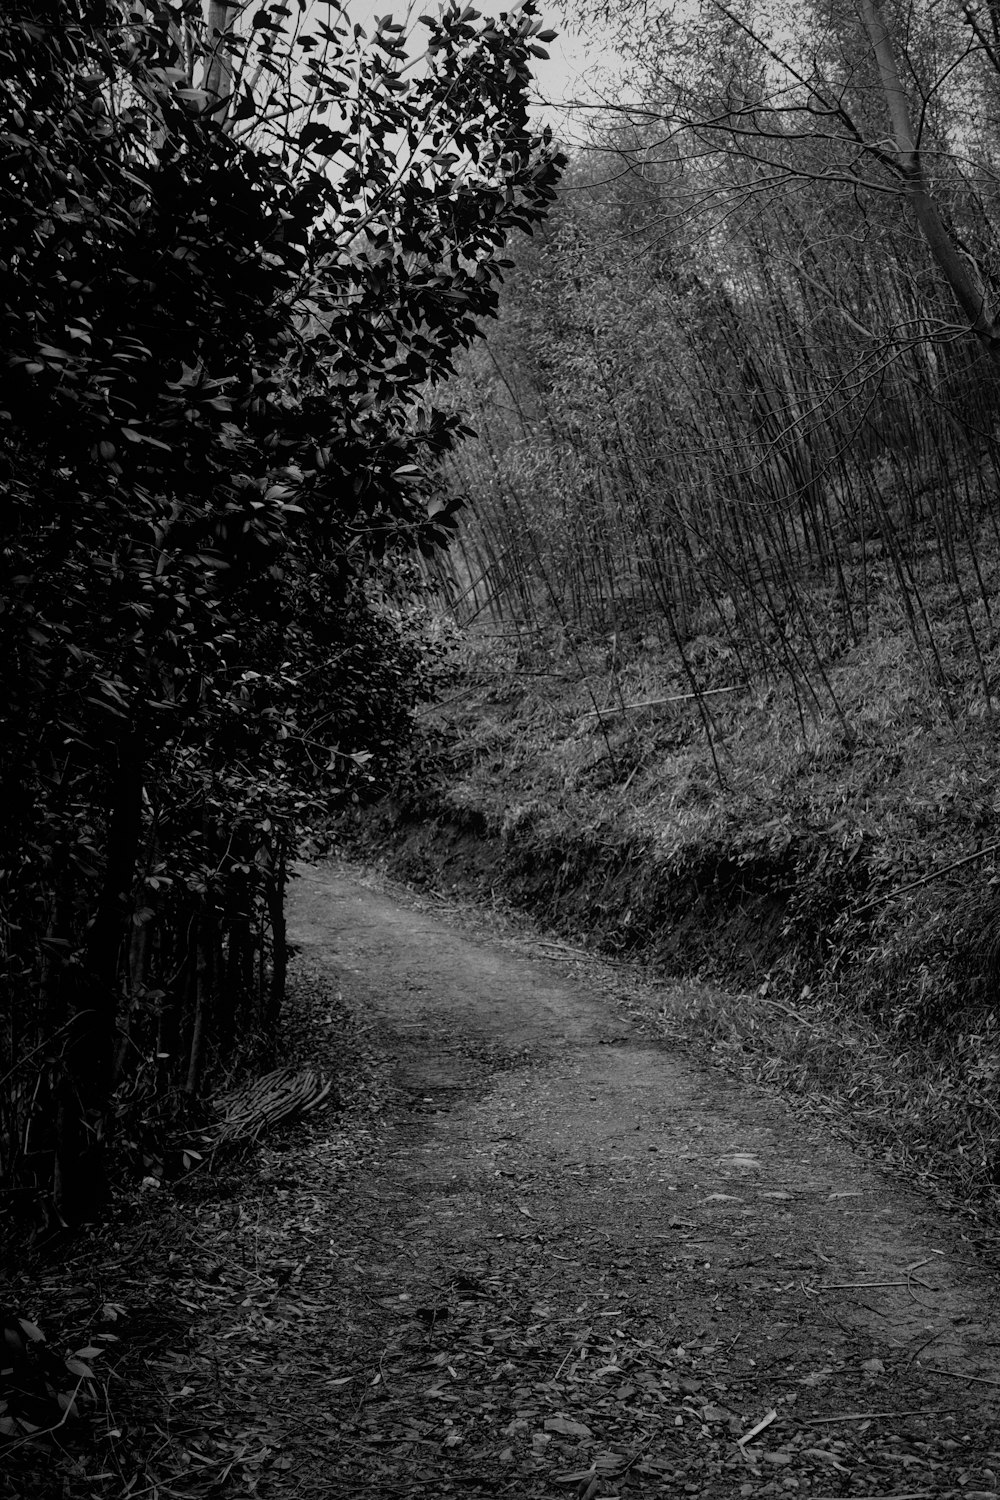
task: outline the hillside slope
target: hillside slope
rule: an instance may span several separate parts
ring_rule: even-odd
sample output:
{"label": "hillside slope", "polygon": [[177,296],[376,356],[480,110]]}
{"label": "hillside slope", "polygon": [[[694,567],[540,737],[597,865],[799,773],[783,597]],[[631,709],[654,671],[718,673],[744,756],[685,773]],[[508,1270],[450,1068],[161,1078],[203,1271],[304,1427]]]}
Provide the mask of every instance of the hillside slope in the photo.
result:
{"label": "hillside slope", "polygon": [[558,630],[498,628],[462,641],[450,696],[422,716],[415,754],[393,795],[341,825],[337,836],[411,882],[514,905],[561,934],[693,982],[678,1022],[688,1038],[745,1075],[814,1097],[878,1139],[881,1152],[934,1179],[962,1202],[995,1212],[1000,1164],[997,996],[1000,922],[997,816],[1000,774],[993,715],[964,663],[960,611],[945,589],[927,590],[938,643],[951,641],[946,693],[936,685],[905,621],[873,601],[870,633],[827,667],[839,712],[801,704],[787,684],[739,684],[717,641],[706,635],[687,647],[701,674],[697,699],[667,646],[648,631],[630,642],[574,643]]}

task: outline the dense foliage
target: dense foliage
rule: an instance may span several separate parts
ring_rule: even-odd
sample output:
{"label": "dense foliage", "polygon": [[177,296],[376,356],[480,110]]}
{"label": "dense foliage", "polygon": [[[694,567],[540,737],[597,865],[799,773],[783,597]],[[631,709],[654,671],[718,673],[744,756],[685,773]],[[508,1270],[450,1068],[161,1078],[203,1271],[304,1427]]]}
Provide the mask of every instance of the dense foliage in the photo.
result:
{"label": "dense foliage", "polygon": [[[929,681],[947,704],[964,657],[971,656],[980,711],[994,700],[991,561],[996,546],[998,348],[993,329],[1000,238],[995,119],[1000,81],[996,50],[972,6],[809,6],[749,3],[666,6],[653,28],[641,6],[598,3],[580,9],[613,25],[625,78],[590,115],[592,140],[541,239],[520,261],[496,339],[467,361],[465,401],[482,405],[481,442],[458,453],[456,485],[483,494],[464,534],[466,606],[531,622],[539,609],[596,638],[660,636],[680,658],[690,692],[754,682],[790,684],[806,722],[819,711],[841,713],[829,668],[878,623],[871,602],[889,587]],[[957,608],[947,629],[936,628],[928,596],[931,579],[954,594]]]}
{"label": "dense foliage", "polygon": [[156,0],[135,11],[115,0],[11,0],[0,19],[0,260],[4,300],[0,462],[5,498],[0,626],[5,695],[0,892],[4,1061],[0,1111],[0,1182],[26,1208],[46,1203],[66,1222],[85,1216],[104,1192],[106,1141],[115,1110],[134,1125],[172,1094],[196,1094],[206,1068],[244,1036],[273,1030],[284,977],[283,888],[298,826],[313,805],[347,791],[372,753],[398,740],[426,667],[393,587],[401,556],[438,547],[454,524],[455,503],[436,499],[435,469],[464,427],[435,403],[434,388],[495,307],[507,236],[542,217],[560,166],[547,140],[532,135],[525,109],[528,62],[540,31],[530,0],[497,23],[452,5],[428,20],[424,64],[411,68],[399,28],[383,21],[367,47],[338,24],[285,35],[283,6],[263,4],[245,27],[206,26],[197,0]]}

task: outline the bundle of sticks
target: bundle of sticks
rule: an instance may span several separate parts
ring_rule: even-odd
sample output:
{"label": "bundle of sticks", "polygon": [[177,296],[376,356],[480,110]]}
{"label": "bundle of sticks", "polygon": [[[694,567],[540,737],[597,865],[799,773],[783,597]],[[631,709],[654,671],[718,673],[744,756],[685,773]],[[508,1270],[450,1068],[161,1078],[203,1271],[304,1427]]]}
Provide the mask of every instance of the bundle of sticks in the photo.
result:
{"label": "bundle of sticks", "polygon": [[214,1132],[216,1145],[234,1141],[255,1139],[267,1128],[290,1116],[308,1113],[320,1105],[330,1094],[332,1084],[311,1068],[285,1067],[272,1071],[216,1101],[223,1117]]}

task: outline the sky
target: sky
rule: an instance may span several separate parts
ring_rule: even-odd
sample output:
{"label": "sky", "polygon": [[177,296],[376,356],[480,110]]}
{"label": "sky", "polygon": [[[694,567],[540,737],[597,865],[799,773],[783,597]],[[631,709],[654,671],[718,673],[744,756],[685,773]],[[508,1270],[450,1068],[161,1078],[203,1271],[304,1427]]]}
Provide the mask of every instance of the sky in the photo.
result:
{"label": "sky", "polygon": [[[588,80],[611,54],[606,40],[596,38],[588,39],[569,31],[556,4],[541,0],[540,15],[544,29],[553,29],[559,33],[555,41],[545,45],[550,57],[548,61],[533,59],[533,66],[536,72],[536,92],[541,113],[555,125],[563,118],[559,107],[572,99],[588,97]],[[408,14],[406,0],[346,0],[346,9],[351,18],[368,30],[376,16],[391,14],[402,23]],[[496,15],[511,8],[511,0],[469,0],[483,15]],[[437,0],[427,0],[409,7],[414,18],[424,10],[432,14],[437,10]]]}

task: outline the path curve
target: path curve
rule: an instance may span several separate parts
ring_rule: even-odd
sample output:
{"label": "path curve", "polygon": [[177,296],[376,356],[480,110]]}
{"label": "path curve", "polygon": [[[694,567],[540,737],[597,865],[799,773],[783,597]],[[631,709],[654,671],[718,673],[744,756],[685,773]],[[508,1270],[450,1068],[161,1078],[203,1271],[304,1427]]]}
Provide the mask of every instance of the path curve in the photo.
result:
{"label": "path curve", "polygon": [[645,1025],[636,1026],[607,992],[607,968],[564,959],[558,944],[475,931],[439,906],[342,865],[300,867],[292,892],[290,935],[301,956],[372,1023],[395,1068],[395,1118],[344,1222],[338,1294],[351,1309],[350,1342],[331,1349],[337,1417],[330,1443],[329,1496],[548,1495],[866,1496],[996,1495],[1000,1468],[1000,1370],[995,1285],[942,1212],[884,1178],[822,1123],[696,1064]]}

